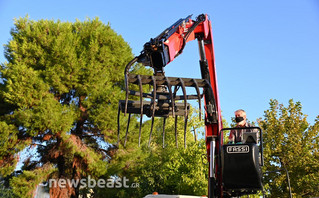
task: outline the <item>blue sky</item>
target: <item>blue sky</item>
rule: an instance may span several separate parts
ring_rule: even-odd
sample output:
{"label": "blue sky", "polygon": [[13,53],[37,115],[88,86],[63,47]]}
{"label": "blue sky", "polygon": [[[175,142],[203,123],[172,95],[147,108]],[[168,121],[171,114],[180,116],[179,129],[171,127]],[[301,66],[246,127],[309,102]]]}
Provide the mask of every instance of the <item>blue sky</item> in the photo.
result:
{"label": "blue sky", "polygon": [[[241,108],[246,110],[249,119],[253,121],[264,115],[264,111],[268,109],[270,99],[276,99],[281,103],[287,105],[289,99],[300,101],[303,106],[303,113],[307,114],[309,123],[314,123],[315,117],[319,115],[319,65],[318,61],[319,53],[319,0],[262,0],[258,1],[250,0],[228,0],[222,1],[212,0],[180,1],[174,0],[168,1],[164,0],[160,1],[141,0],[137,1],[104,1],[92,0],[88,1],[74,0],[57,0],[53,1],[33,0],[0,0],[0,63],[5,61],[2,45],[7,43],[10,38],[10,30],[13,26],[14,19],[28,15],[31,20],[49,19],[73,22],[77,19],[82,20],[98,17],[103,23],[110,23],[111,27],[127,41],[132,48],[134,54],[138,56],[145,42],[156,36],[169,26],[179,19],[193,14],[193,19],[198,15],[204,13],[208,14],[212,22],[220,101],[223,115],[229,123],[235,109]],[[200,78],[200,72],[198,64],[199,57],[198,53],[197,42],[193,41],[188,43],[183,53],[165,68],[167,76],[174,76]]]}

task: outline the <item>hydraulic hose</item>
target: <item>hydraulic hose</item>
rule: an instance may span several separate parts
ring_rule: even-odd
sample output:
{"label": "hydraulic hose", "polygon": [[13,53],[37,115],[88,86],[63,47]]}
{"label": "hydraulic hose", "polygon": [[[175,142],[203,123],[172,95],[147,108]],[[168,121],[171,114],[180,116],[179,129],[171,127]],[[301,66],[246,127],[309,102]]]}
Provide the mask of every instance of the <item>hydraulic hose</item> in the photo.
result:
{"label": "hydraulic hose", "polygon": [[125,107],[124,116],[126,115],[128,103],[129,88],[128,87],[128,78],[129,70],[134,63],[138,61],[138,57],[135,57],[126,65],[124,73],[125,81],[125,88],[126,92]]}

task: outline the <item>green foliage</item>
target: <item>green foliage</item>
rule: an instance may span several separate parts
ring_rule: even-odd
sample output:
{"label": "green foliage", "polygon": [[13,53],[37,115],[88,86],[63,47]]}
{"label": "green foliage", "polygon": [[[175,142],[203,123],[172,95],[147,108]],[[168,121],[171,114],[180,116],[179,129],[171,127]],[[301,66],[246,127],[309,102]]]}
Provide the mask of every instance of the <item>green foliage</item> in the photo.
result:
{"label": "green foliage", "polygon": [[13,193],[12,189],[6,188],[4,184],[2,182],[0,185],[0,197],[9,198],[19,198]]}
{"label": "green foliage", "polygon": [[0,135],[1,133],[0,140],[0,174],[3,178],[9,175],[13,172],[19,158],[17,153],[22,150],[29,141],[20,142],[18,138],[17,132],[18,132],[15,126],[9,124],[9,125],[5,122],[4,121],[0,121]]}
{"label": "green foliage", "polygon": [[36,169],[32,171],[25,171],[17,177],[13,177],[11,181],[10,181],[14,194],[21,198],[26,197],[33,197],[34,195],[35,190],[38,184],[48,179],[48,177],[51,173],[55,171],[55,169],[52,165],[48,164],[46,164],[40,168]]}
{"label": "green foliage", "polygon": [[159,192],[162,194],[175,194],[202,195],[207,193],[207,168],[202,163],[203,154],[205,154],[205,143],[203,139],[198,143],[188,144],[187,149],[170,147],[163,150],[158,150],[158,152],[151,153],[141,167],[139,171],[140,176],[138,180],[143,194],[149,194],[153,192]]}
{"label": "green foliage", "polygon": [[292,191],[295,196],[312,197],[319,196],[319,116],[315,121],[314,125],[310,125],[306,120],[307,116],[302,113],[302,107],[300,102],[295,103],[291,100],[286,108],[283,104],[279,104],[277,100],[270,100],[270,109],[265,112],[264,118],[258,121],[260,126],[264,132],[264,149],[265,165],[264,169],[265,175],[264,181],[266,189],[270,193],[270,197],[287,197],[289,194],[287,178],[284,168],[286,167],[289,173]]}
{"label": "green foliage", "polygon": [[[137,123],[131,123],[129,133],[129,139],[126,148],[121,147],[113,157],[109,166],[107,178],[111,175],[115,175],[121,178],[125,177],[129,179],[131,185],[138,184],[138,188],[106,189],[96,189],[97,196],[102,195],[105,197],[142,197],[157,191],[161,194],[177,194],[200,195],[207,195],[207,190],[208,182],[207,178],[208,170],[206,158],[206,147],[204,139],[195,140],[192,130],[203,127],[203,122],[199,122],[197,114],[192,112],[188,122],[187,135],[187,147],[184,149],[184,139],[183,135],[184,131],[184,119],[178,119],[178,149],[175,144],[175,126],[173,118],[167,118],[165,128],[165,148],[163,148],[163,118],[155,118],[151,147],[147,147],[150,129],[150,120],[144,122],[142,129],[142,145],[138,148],[138,132]],[[124,134],[121,135],[124,139]]]}
{"label": "green foliage", "polygon": [[[21,197],[30,196],[37,184],[50,177],[55,178],[80,178],[88,175],[98,177],[106,173],[107,166],[108,148],[103,142],[112,143],[116,142],[116,123],[113,118],[117,116],[118,100],[124,97],[123,90],[123,73],[125,66],[133,57],[131,49],[121,36],[97,19],[88,19],[84,22],[78,21],[73,23],[49,20],[32,21],[26,17],[15,20],[15,25],[11,32],[12,38],[5,47],[5,54],[7,62],[1,64],[0,77],[3,82],[0,86],[0,176],[4,177],[10,175],[14,170],[18,160],[23,160],[23,174],[17,177],[13,177],[10,184],[14,187],[14,193]],[[32,157],[19,156],[21,150],[34,148],[36,155]],[[48,163],[56,167],[56,171],[38,172]],[[141,70],[138,66],[135,70]]]}
{"label": "green foliage", "polygon": [[[119,99],[125,98],[123,91],[123,73],[125,65],[133,58],[129,45],[107,25],[96,19],[73,23],[49,20],[32,21],[27,18],[18,18],[11,32],[12,38],[5,47],[6,63],[1,63],[0,74],[1,81],[0,88],[0,177],[10,178],[10,188],[0,191],[0,195],[27,197],[32,196],[37,185],[50,178],[78,179],[89,175],[95,178],[103,178],[111,176],[127,177],[131,183],[139,184],[139,188],[117,189],[95,189],[94,195],[105,197],[141,197],[156,191],[160,193],[199,195],[207,194],[207,173],[205,140],[201,139],[195,140],[192,130],[203,129],[203,122],[199,122],[196,113],[190,113],[187,131],[187,148],[183,146],[184,119],[179,118],[177,127],[178,131],[178,149],[175,144],[174,119],[166,119],[165,149],[163,149],[162,126],[163,118],[155,120],[150,149],[147,145],[151,123],[150,119],[144,122],[142,128],[142,145],[138,148],[138,116],[132,116],[126,148],[123,147],[127,117],[122,117],[120,121],[121,135],[119,147],[113,147],[117,141],[117,128],[116,119]],[[293,195],[311,197],[319,196],[319,116],[313,126],[308,123],[299,102],[295,103],[290,99],[288,108],[271,99],[269,110],[265,111],[265,117],[258,121],[264,132],[265,186],[271,197],[283,197],[289,195],[286,174],[282,171],[285,166],[289,172]],[[21,151],[36,149],[37,156],[20,156]],[[19,160],[23,160],[22,173],[18,175],[13,173]],[[131,71],[145,74],[150,72],[138,64]],[[79,195],[79,189],[68,189],[68,195]],[[62,189],[53,189],[57,192],[50,191],[51,195],[58,195]]]}

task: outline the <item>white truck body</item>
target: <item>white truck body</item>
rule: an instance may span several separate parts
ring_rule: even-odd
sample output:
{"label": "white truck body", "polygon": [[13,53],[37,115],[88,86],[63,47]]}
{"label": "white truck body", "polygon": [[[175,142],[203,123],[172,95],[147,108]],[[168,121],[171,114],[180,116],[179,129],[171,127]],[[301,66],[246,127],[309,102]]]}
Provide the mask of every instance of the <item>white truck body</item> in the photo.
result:
{"label": "white truck body", "polygon": [[158,195],[154,195],[150,194],[152,195],[148,195],[143,198],[208,198],[205,196],[198,196],[182,195],[168,195],[162,194]]}

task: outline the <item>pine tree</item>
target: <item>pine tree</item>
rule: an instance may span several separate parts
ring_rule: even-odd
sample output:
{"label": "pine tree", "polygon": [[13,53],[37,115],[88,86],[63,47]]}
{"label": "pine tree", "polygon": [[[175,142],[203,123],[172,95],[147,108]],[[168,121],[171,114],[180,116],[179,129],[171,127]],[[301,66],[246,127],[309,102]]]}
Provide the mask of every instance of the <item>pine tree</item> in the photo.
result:
{"label": "pine tree", "polygon": [[[83,22],[77,21],[73,23],[49,20],[32,21],[27,17],[15,19],[15,25],[11,32],[12,38],[5,47],[5,56],[8,61],[1,65],[0,104],[0,177],[11,178],[10,185],[14,189],[14,193],[20,197],[28,197],[32,196],[38,184],[49,179],[79,179],[89,175],[96,178],[106,173],[108,150],[116,140],[116,121],[118,100],[124,97],[122,90],[123,86],[123,73],[125,65],[132,59],[133,55],[129,46],[120,35],[97,19],[88,19]],[[50,188],[50,197],[77,197],[80,189],[67,184],[67,188]],[[23,160],[22,174],[13,173],[19,160]],[[30,156],[20,156],[21,151],[27,151],[31,151]]]}

